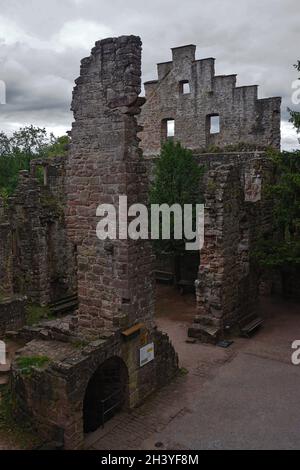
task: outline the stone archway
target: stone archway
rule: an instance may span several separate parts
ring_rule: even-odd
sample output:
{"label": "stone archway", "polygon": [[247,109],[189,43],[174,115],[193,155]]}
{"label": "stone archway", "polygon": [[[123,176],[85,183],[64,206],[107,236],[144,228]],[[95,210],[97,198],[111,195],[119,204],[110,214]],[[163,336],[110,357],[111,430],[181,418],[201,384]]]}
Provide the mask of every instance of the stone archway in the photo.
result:
{"label": "stone archway", "polygon": [[124,362],[121,358],[115,356],[108,359],[100,365],[91,377],[86,388],[83,403],[83,427],[84,433],[93,432],[114,416],[115,414],[128,405],[128,369]]}

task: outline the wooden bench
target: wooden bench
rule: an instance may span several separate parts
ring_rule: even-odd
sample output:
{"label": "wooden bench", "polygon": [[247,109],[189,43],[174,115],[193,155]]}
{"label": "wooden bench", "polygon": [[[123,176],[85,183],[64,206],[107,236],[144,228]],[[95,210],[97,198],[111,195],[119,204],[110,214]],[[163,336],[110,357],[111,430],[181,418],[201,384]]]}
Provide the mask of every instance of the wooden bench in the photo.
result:
{"label": "wooden bench", "polygon": [[252,334],[259,328],[260,328],[263,323],[263,319],[259,317],[254,315],[250,315],[244,319],[240,322],[239,321],[240,334],[242,337],[246,337],[249,338],[251,334]]}
{"label": "wooden bench", "polygon": [[155,274],[156,281],[159,282],[167,284],[173,284],[174,282],[174,277],[173,273],[165,271],[156,271]]}
{"label": "wooden bench", "polygon": [[52,315],[57,316],[64,314],[68,312],[76,310],[78,307],[78,298],[76,294],[68,296],[67,296],[49,305],[50,311]]}

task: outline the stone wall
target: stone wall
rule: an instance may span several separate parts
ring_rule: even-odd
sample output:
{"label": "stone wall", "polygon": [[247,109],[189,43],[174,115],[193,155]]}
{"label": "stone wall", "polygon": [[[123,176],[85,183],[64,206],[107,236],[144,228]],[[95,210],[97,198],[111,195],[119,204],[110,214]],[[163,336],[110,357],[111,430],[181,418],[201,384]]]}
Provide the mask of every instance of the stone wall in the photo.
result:
{"label": "stone wall", "polygon": [[147,172],[142,160],[137,133],[139,129],[136,118],[144,101],[138,97],[141,89],[141,43],[139,39],[130,36],[113,39],[109,39],[96,43],[90,57],[82,60],[80,77],[76,81],[72,104],[75,120],[72,127],[72,137],[71,150],[67,168],[67,219],[69,235],[77,246],[78,264],[79,321],[82,326],[92,330],[101,328],[128,327],[138,320],[151,325],[153,317],[154,306],[153,283],[153,257],[150,242],[142,240],[99,240],[96,235],[96,227],[101,218],[96,216],[96,210],[99,204],[113,204],[119,217],[119,195],[127,195],[129,205],[146,202],[148,191]]}
{"label": "stone wall", "polygon": [[155,330],[148,334],[145,329],[148,342],[153,340],[155,349],[155,359],[143,367],[139,367],[139,349],[141,345],[141,339],[140,335],[129,341],[124,341],[121,334],[112,334],[107,338],[99,339],[79,348],[77,338],[77,348],[71,343],[52,341],[41,341],[35,340],[30,343],[20,352],[19,356],[35,357],[40,354],[48,358],[49,362],[42,369],[33,367],[30,373],[24,374],[16,362],[13,367],[13,392],[18,404],[15,417],[23,422],[30,420],[33,427],[46,442],[52,441],[61,443],[65,449],[79,449],[84,447],[83,418],[83,404],[85,393],[90,379],[100,366],[109,358],[117,358],[123,362],[128,373],[126,404],[127,409],[134,408],[158,388],[168,383],[177,372],[178,359],[167,335]]}
{"label": "stone wall", "polygon": [[[260,274],[252,257],[258,236],[270,234],[272,229],[272,205],[264,189],[271,181],[273,177],[272,164],[264,152],[235,152],[216,154],[196,154],[195,158],[198,164],[204,168],[204,173],[199,190],[204,197],[205,211],[205,243],[200,252],[200,261],[199,270],[196,276],[197,315],[195,319],[195,323],[189,331],[189,335],[205,341],[215,341],[224,335],[225,326],[236,326],[248,317],[258,313]],[[159,260],[156,264],[157,269],[173,272],[171,261]],[[149,180],[153,179],[154,162],[157,157],[148,157],[146,161]]]}
{"label": "stone wall", "polygon": [[15,193],[9,200],[5,212],[6,219],[0,226],[1,250],[4,249],[4,255],[0,259],[0,277],[7,280],[1,282],[1,286],[11,286],[4,288],[12,293],[26,295],[29,301],[45,305],[62,297],[67,294],[76,293],[76,261],[73,247],[67,238],[64,215],[65,195],[64,179],[65,175],[65,165],[64,158],[57,157],[43,160],[32,160],[30,172],[24,171],[20,172],[19,182]]}
{"label": "stone wall", "polygon": [[0,197],[0,300],[2,296],[3,297],[11,296],[13,292],[13,284],[12,251],[12,236],[8,217],[6,212],[6,208],[3,200]]}
{"label": "stone wall", "polygon": [[[195,60],[195,45],[172,48],[172,62],[157,64],[158,79],[145,83],[146,104],[143,108],[139,122],[144,128],[140,135],[142,141],[141,145],[145,155],[155,155],[160,152],[161,142],[167,138],[167,120],[175,119],[175,139],[181,142],[185,147],[195,150],[204,149],[210,146],[218,146],[222,148],[228,145],[236,145],[242,142],[259,147],[271,146],[280,149],[280,110],[281,98],[258,99],[258,85],[236,87],[236,75],[215,75],[215,59],[211,58]],[[210,117],[219,115],[220,125],[219,133],[210,133]],[[189,86],[189,93],[184,93],[184,85],[187,81]]]}
{"label": "stone wall", "polygon": [[252,256],[258,236],[270,233],[272,225],[271,203],[263,190],[264,186],[269,183],[272,176],[272,167],[270,161],[262,154],[258,155],[227,155],[198,157],[200,163],[206,164],[207,171],[204,178],[205,208],[205,231],[204,246],[200,253],[200,263],[198,277],[196,281],[197,307],[198,313],[193,326],[189,332],[190,336],[197,337],[203,340],[215,341],[224,335],[225,327],[237,326],[252,315],[257,314],[258,308],[259,280],[259,274]]}
{"label": "stone wall", "polygon": [[19,329],[23,327],[25,323],[25,299],[17,296],[12,297],[7,299],[0,299],[0,338],[3,338],[7,331],[14,331]]}

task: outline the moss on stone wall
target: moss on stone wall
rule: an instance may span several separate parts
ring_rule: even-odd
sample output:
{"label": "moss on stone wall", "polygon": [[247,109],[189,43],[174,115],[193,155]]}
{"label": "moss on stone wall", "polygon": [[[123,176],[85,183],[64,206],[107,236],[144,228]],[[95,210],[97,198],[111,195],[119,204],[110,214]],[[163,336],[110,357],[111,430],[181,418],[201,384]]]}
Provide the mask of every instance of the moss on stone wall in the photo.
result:
{"label": "moss on stone wall", "polygon": [[42,368],[47,365],[50,361],[50,359],[46,356],[23,356],[16,359],[16,363],[19,369],[23,375],[30,375],[32,372],[33,368]]}
{"label": "moss on stone wall", "polygon": [[26,324],[30,326],[32,326],[38,323],[43,320],[52,319],[53,317],[50,312],[50,311],[49,307],[43,307],[39,305],[31,304],[30,304],[26,306]]}

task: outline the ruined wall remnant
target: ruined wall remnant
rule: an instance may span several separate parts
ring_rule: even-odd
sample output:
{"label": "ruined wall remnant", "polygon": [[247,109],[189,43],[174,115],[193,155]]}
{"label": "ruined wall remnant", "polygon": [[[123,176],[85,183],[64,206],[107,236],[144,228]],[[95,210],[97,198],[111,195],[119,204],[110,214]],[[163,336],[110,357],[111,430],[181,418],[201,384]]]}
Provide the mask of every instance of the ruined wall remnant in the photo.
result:
{"label": "ruined wall remnant", "polygon": [[201,340],[214,342],[223,337],[225,328],[237,326],[258,313],[259,275],[253,259],[253,254],[258,237],[270,233],[272,226],[272,214],[270,201],[262,191],[262,187],[270,182],[271,174],[271,162],[262,154],[253,154],[229,155],[199,157],[199,162],[208,163],[208,168],[204,181],[205,193],[205,229],[204,246],[200,253],[200,263],[198,277],[196,282],[197,308],[198,312],[194,324],[189,331],[190,336],[200,338]]}
{"label": "ruined wall remnant", "polygon": [[13,292],[13,272],[12,259],[12,237],[6,206],[2,198],[0,196],[0,298],[3,297],[11,296]]}
{"label": "ruined wall remnant", "polygon": [[13,239],[9,217],[7,204],[0,197],[0,339],[4,337],[5,333],[10,330],[15,330],[21,328],[25,323],[25,297],[18,295],[14,295],[13,270]]}
{"label": "ruined wall remnant", "polygon": [[8,298],[0,298],[0,339],[3,338],[8,331],[15,331],[21,328],[25,325],[26,317],[25,312],[25,308],[26,298],[19,296],[13,296]]}
{"label": "ruined wall remnant", "polygon": [[185,147],[195,150],[204,149],[210,146],[218,146],[222,148],[228,145],[235,145],[242,142],[260,147],[271,146],[280,149],[280,110],[281,98],[258,99],[258,89],[257,85],[236,87],[236,75],[215,75],[215,59],[211,58],[195,60],[195,45],[172,48],[172,62],[157,64],[158,80],[150,81],[145,83],[146,103],[142,110],[140,123],[144,128],[140,135],[142,141],[141,146],[145,155],[154,155],[160,152],[161,142],[167,139],[168,131],[168,121],[174,120],[175,131],[174,138],[182,143]]}
{"label": "ruined wall remnant", "polygon": [[139,129],[136,118],[144,101],[139,96],[141,85],[141,41],[132,36],[121,38],[104,40],[96,44],[90,57],[82,60],[80,77],[76,81],[72,104],[75,120],[73,124],[71,151],[67,171],[68,187],[67,185],[68,223],[69,232],[77,247],[78,265],[79,320],[81,325],[93,329],[129,326],[139,320],[151,324],[153,316],[154,295],[153,284],[153,256],[150,244],[146,241],[121,240],[101,242],[96,236],[96,228],[100,218],[95,216],[98,205],[108,203],[116,207],[118,217],[119,195],[128,196],[128,205],[146,202],[148,189],[146,169],[143,164],[137,133]]}
{"label": "ruined wall remnant", "polygon": [[58,157],[44,160],[32,159],[30,172],[22,171],[20,173],[18,186],[14,194],[7,202],[5,210],[5,220],[0,225],[1,249],[4,255],[0,257],[0,271],[1,285],[8,294],[23,294],[27,296],[29,301],[45,305],[62,297],[66,294],[76,292],[76,266],[74,250],[67,238],[64,216],[65,192],[64,183],[65,173],[64,158]]}

